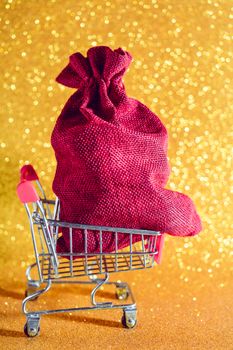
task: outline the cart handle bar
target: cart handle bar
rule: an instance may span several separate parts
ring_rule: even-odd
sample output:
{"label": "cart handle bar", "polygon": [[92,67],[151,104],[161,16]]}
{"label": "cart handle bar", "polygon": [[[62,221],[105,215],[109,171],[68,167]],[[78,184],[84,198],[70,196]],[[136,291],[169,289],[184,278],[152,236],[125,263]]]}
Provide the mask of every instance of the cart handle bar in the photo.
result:
{"label": "cart handle bar", "polygon": [[23,180],[25,181],[20,182],[17,187],[17,193],[18,197],[22,203],[29,203],[36,202],[40,200],[40,198],[38,195],[36,190],[31,182],[29,181]]}
{"label": "cart handle bar", "polygon": [[35,170],[32,165],[28,164],[29,165],[24,165],[20,170],[20,182],[17,187],[17,193],[18,197],[22,203],[30,203],[39,201],[40,199],[39,195],[38,195],[36,190],[31,182],[32,181],[39,181],[39,178]]}

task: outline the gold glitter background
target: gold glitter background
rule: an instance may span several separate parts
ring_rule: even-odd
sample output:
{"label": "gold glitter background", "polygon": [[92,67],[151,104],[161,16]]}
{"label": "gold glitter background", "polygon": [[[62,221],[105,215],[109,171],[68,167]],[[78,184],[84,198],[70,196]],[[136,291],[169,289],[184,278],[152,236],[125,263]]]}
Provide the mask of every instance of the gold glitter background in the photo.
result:
{"label": "gold glitter background", "polygon": [[[1,191],[0,234],[1,239],[0,330],[0,344],[2,349],[52,349],[56,348],[109,349],[233,349],[232,323],[232,199],[230,195],[231,163],[232,86],[233,26],[233,0],[145,0],[86,1],[82,0],[10,0],[1,2],[0,18],[1,22],[1,128],[0,132],[1,176],[0,186]],[[32,243],[26,214],[16,195],[16,186],[19,180],[19,167],[28,162],[34,165],[48,194],[52,195],[51,187],[56,165],[54,154],[50,144],[50,135],[59,114],[67,99],[75,91],[55,83],[55,78],[68,62],[69,55],[78,51],[85,55],[90,46],[107,45],[114,49],[120,47],[130,52],[134,58],[124,78],[127,94],[143,102],[161,118],[169,133],[169,159],[172,171],[167,187],[187,194],[192,198],[202,219],[204,228],[200,234],[192,238],[177,238],[166,236],[162,263],[151,270],[113,275],[117,279],[127,280],[132,286],[138,306],[138,326],[132,330],[123,329],[120,324],[121,312],[117,310],[85,312],[41,317],[41,336],[34,339],[27,339],[23,333],[25,319],[21,312],[21,301],[24,295],[26,266],[34,261]],[[89,289],[70,286],[56,286],[37,303],[38,307],[51,308],[73,306],[88,299]],[[114,298],[114,293],[105,287],[100,297]]]}

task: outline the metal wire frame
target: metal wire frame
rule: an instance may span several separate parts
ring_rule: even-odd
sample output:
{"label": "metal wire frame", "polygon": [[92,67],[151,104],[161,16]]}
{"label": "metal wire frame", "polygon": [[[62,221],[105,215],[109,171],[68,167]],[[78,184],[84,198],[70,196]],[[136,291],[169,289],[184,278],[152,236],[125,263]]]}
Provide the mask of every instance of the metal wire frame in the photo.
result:
{"label": "metal wire frame", "polygon": [[[136,303],[130,287],[125,281],[109,282],[110,273],[117,272],[135,270],[148,268],[153,266],[155,261],[160,261],[161,246],[162,238],[160,232],[154,231],[121,228],[69,223],[60,221],[60,209],[59,200],[48,200],[39,180],[35,182],[39,188],[41,196],[36,195],[31,185],[23,188],[28,192],[26,198],[22,193],[22,185],[18,195],[21,201],[25,206],[29,220],[36,261],[26,269],[27,287],[22,305],[22,310],[27,319],[24,329],[26,335],[32,337],[39,334],[40,326],[40,319],[42,315],[66,312],[107,309],[123,309],[122,323],[125,328],[133,328],[137,321],[137,312]],[[59,284],[70,283],[83,285],[87,284],[93,286],[90,296],[90,306],[78,306],[70,308],[49,309],[29,311],[27,307],[27,303],[36,299],[49,290],[52,284]],[[96,294],[103,285],[112,285],[115,289],[115,296],[118,302],[96,302]],[[61,232],[68,231],[69,239],[69,248],[67,252],[57,253],[57,242]],[[82,231],[83,237],[83,248],[81,253],[76,253],[73,243],[77,228]],[[99,251],[90,251],[88,244],[89,234],[88,230],[95,231],[95,235],[98,235]],[[114,251],[103,250],[106,233],[112,236],[115,247]],[[119,250],[119,236],[122,232],[128,237],[128,246]],[[39,278],[32,278],[31,272],[37,268]],[[133,243],[135,233],[140,239],[137,243]],[[87,280],[80,279],[79,276],[86,276]]]}
{"label": "metal wire frame", "polygon": [[[33,204],[33,210],[30,211],[28,204],[24,204],[29,218],[33,244],[34,248],[39,278],[40,282],[44,282],[57,279],[64,279],[88,275],[88,276],[109,273],[143,269],[152,267],[155,261],[155,257],[158,252],[156,249],[156,242],[161,232],[156,231],[136,229],[131,229],[116,227],[87,225],[74,223],[62,222],[59,219],[59,200],[54,201],[43,199]],[[57,253],[56,248],[59,232],[61,229],[68,229],[69,235],[69,251],[62,253]],[[73,244],[75,229],[79,229],[83,234],[84,239],[83,252],[80,253],[74,252]],[[100,248],[98,252],[88,252],[88,230],[94,231],[98,238]],[[103,251],[103,230],[105,234],[112,235],[115,245],[114,251]],[[119,249],[118,234],[123,233],[129,237],[129,245],[123,249]],[[140,236],[140,241],[133,244],[133,235]],[[49,210],[49,214],[47,219],[45,209],[49,206],[54,206],[54,208]],[[53,211],[53,219],[50,218]],[[36,234],[40,238],[36,239]]]}

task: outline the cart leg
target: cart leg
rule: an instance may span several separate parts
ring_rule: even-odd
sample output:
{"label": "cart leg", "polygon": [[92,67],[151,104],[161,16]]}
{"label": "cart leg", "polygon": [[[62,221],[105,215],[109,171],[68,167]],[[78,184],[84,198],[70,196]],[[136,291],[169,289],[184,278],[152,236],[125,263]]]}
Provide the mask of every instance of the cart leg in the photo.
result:
{"label": "cart leg", "polygon": [[[42,294],[46,292],[50,289],[52,283],[50,279],[47,283],[46,281],[47,285],[42,289],[37,290],[35,291],[34,289],[34,293],[30,295],[23,299],[22,304],[22,309],[23,313],[27,316],[27,318],[32,316],[33,315],[37,314],[36,312],[34,313],[28,312],[26,308],[27,302],[33,300]],[[34,294],[36,295],[33,295]]]}
{"label": "cart leg", "polygon": [[135,327],[137,323],[137,319],[136,312],[137,312],[136,308],[125,308],[123,311],[122,321],[122,325],[126,328],[128,328],[130,329]]}
{"label": "cart leg", "polygon": [[39,314],[29,314],[27,317],[27,321],[24,327],[24,332],[26,336],[30,337],[34,337],[38,335],[40,331],[40,318]]}
{"label": "cart leg", "polygon": [[[27,286],[27,288],[25,292],[25,297],[32,295],[38,290],[40,286],[40,282],[36,281],[30,281],[29,279]],[[36,296],[32,299],[29,300],[35,300],[39,297],[37,296]]]}
{"label": "cart leg", "polygon": [[105,277],[103,278],[99,278],[95,279],[96,286],[93,289],[91,293],[91,301],[92,305],[99,307],[110,307],[112,306],[112,302],[103,302],[97,303],[95,300],[95,296],[96,292],[100,289],[100,287],[106,283],[108,283],[107,282],[109,278],[109,273],[105,273]]}

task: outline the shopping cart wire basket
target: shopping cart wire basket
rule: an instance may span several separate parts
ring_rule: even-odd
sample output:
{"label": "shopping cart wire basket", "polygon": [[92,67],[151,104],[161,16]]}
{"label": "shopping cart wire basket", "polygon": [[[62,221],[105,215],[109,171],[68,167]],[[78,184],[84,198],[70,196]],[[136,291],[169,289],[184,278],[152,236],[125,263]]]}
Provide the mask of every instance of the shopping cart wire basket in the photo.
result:
{"label": "shopping cart wire basket", "polygon": [[[96,226],[77,223],[62,222],[59,218],[59,199],[51,200],[47,199],[45,192],[34,169],[31,165],[24,165],[21,170],[20,182],[17,187],[17,194],[20,200],[24,204],[29,220],[31,234],[35,257],[35,262],[26,268],[27,287],[22,305],[22,310],[26,317],[27,321],[24,327],[24,333],[30,337],[38,336],[40,329],[40,319],[42,315],[66,312],[71,312],[84,310],[113,309],[119,308],[123,310],[122,325],[127,328],[133,328],[137,322],[137,314],[136,303],[129,285],[125,281],[110,282],[109,278],[112,273],[129,271],[150,268],[161,262],[161,256],[164,243],[164,235],[157,231],[104,226]],[[56,283],[89,284],[93,286],[90,296],[90,302],[89,306],[60,309],[29,311],[26,306],[29,301],[35,300],[50,289],[51,285]],[[96,302],[96,292],[105,284],[114,285],[116,293],[116,302]],[[57,241],[63,228],[69,229],[69,251],[61,253],[57,251]],[[88,253],[88,230],[93,230],[99,239],[99,251]],[[83,236],[83,252],[79,253],[73,252],[73,239],[76,229],[82,230]],[[113,237],[115,244],[115,250],[110,252],[103,251],[103,231]],[[129,236],[129,247],[118,249],[118,232]],[[133,237],[136,233],[142,237],[139,242],[133,243]],[[85,275],[88,280],[83,280]],[[46,285],[42,288],[42,284]]]}

